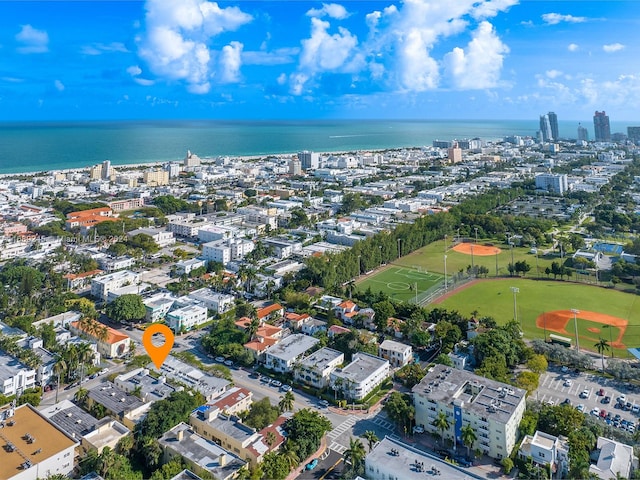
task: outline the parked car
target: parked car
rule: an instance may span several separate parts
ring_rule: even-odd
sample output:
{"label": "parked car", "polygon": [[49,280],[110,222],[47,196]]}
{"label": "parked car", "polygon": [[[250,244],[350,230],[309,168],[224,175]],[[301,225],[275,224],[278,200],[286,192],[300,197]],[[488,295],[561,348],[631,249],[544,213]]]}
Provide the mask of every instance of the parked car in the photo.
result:
{"label": "parked car", "polygon": [[621,394],[617,399],[618,403],[620,403],[624,404],[626,401],[626,396],[625,394]]}
{"label": "parked car", "polygon": [[611,397],[610,396],[606,396],[602,399],[602,403],[605,404],[609,404],[611,400]]}
{"label": "parked car", "polygon": [[561,370],[563,373],[567,373],[569,370],[570,369],[566,366],[562,366]]}
{"label": "parked car", "polygon": [[572,380],[570,379],[566,379],[564,382],[564,386],[566,387],[570,387],[572,384]]}
{"label": "parked car", "polygon": [[589,389],[584,389],[580,394],[580,398],[588,399],[587,398],[589,397],[590,393]]}
{"label": "parked car", "polygon": [[292,387],[290,385],[284,384],[286,385],[283,385],[279,388],[284,392],[288,392],[292,390]]}
{"label": "parked car", "polygon": [[281,387],[282,385],[282,383],[280,381],[276,380],[271,380],[270,384],[275,387]]}
{"label": "parked car", "polygon": [[467,468],[472,466],[472,462],[463,457],[454,457],[454,459],[460,466],[465,467]]}
{"label": "parked car", "polygon": [[565,399],[561,404],[571,405],[571,400],[569,398],[565,398]]}
{"label": "parked car", "polygon": [[600,388],[597,393],[598,396],[604,396],[605,394],[605,392],[603,388]]}
{"label": "parked car", "polygon": [[596,407],[595,407],[591,410],[590,414],[597,417],[598,415],[599,417],[599,409]]}
{"label": "parked car", "polygon": [[605,418],[607,414],[606,410],[602,409],[599,414],[601,418]]}
{"label": "parked car", "polygon": [[424,428],[422,426],[418,425],[417,425],[413,427],[413,433],[416,434],[421,434],[425,432]]}
{"label": "parked car", "polygon": [[225,360],[224,357],[220,356],[216,357],[215,356],[215,361],[219,363],[224,363]]}
{"label": "parked car", "polygon": [[306,464],[305,469],[308,470],[313,470],[318,464],[318,460],[317,458],[310,461],[310,462]]}
{"label": "parked car", "polygon": [[326,400],[324,399],[322,399],[318,401],[318,405],[325,408],[329,406],[330,403]]}
{"label": "parked car", "polygon": [[233,361],[229,360],[225,360],[224,363],[224,365],[228,367],[232,367],[233,365]]}
{"label": "parked car", "polygon": [[632,407],[632,412],[636,414],[640,413],[640,405],[634,403],[634,405]]}
{"label": "parked car", "polygon": [[580,412],[584,413],[585,412],[585,408],[584,404],[580,404],[576,406],[576,409]]}

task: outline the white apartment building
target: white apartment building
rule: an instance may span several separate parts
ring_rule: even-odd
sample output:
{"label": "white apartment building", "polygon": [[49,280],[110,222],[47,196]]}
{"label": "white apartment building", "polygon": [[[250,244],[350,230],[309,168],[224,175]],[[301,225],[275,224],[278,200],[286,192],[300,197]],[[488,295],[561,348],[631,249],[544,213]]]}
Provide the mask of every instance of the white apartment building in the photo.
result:
{"label": "white apartment building", "polygon": [[233,238],[239,235],[239,231],[238,228],[219,225],[207,225],[209,226],[201,227],[198,231],[198,239],[203,243],[213,242],[219,240],[224,240]]}
{"label": "white apartment building", "polygon": [[305,353],[319,343],[318,339],[301,334],[293,334],[286,337],[276,344],[268,348],[265,353],[265,366],[278,372],[287,373],[292,371],[294,364],[298,363]]}
{"label": "white apartment building", "polygon": [[97,277],[92,280],[91,289],[91,294],[95,297],[103,301],[107,301],[109,293],[113,291],[129,285],[138,285],[141,279],[140,274],[132,271],[119,271]]}
{"label": "white apartment building", "polygon": [[444,412],[449,420],[451,428],[443,433],[446,438],[452,439],[458,444],[462,443],[461,430],[464,425],[470,424],[478,434],[476,446],[489,456],[499,459],[509,455],[517,440],[518,426],[525,410],[525,390],[482,377],[464,370],[458,370],[442,365],[436,365],[427,374],[420,383],[412,388],[415,411],[415,423],[429,432],[441,434],[433,424],[439,412]]}
{"label": "white apartment building", "polygon": [[638,468],[638,459],[634,454],[634,450],[633,446],[624,444],[608,438],[602,437],[598,437],[596,447],[597,457],[596,464],[590,464],[589,473],[594,475],[598,478],[605,480],[616,480],[619,478],[631,478],[631,473]]}
{"label": "white apartment building", "polygon": [[145,320],[152,323],[163,320],[166,316],[166,315],[170,310],[177,299],[170,294],[166,293],[159,293],[144,300],[144,303],[146,311]]}
{"label": "white apartment building", "polygon": [[208,288],[203,288],[190,293],[187,297],[203,304],[206,308],[219,314],[225,313],[235,307],[235,297],[232,295],[218,293]]}
{"label": "white apartment building", "polygon": [[151,228],[138,228],[140,229],[133,230],[127,233],[128,237],[132,237],[139,234],[144,234],[150,236],[154,241],[160,248],[175,244],[176,240],[174,234],[171,232],[163,229]]}
{"label": "white apartment building", "polygon": [[535,177],[535,183],[536,189],[540,189],[549,192],[555,193],[561,195],[568,191],[568,179],[567,174],[548,174],[540,174]]}
{"label": "white apartment building", "polygon": [[382,358],[387,359],[392,367],[403,367],[413,360],[412,347],[403,343],[391,340],[384,340],[378,349],[378,356]]}
{"label": "white apartment building", "polygon": [[178,236],[193,238],[198,236],[199,229],[213,225],[212,223],[201,219],[196,220],[194,219],[190,219],[180,218],[169,222],[166,229]]}
{"label": "white apartment building", "polygon": [[10,408],[0,413],[0,417],[4,420],[6,426],[2,430],[2,436],[4,447],[0,449],[0,478],[8,480],[34,480],[59,474],[65,476],[70,476],[74,468],[74,462],[75,450],[79,442],[55,426],[31,405],[27,404],[14,409]]}
{"label": "white apartment building", "polygon": [[219,262],[225,264],[233,260],[238,260],[243,259],[245,255],[251,252],[255,247],[254,242],[246,239],[230,239],[228,240],[220,240],[203,244],[202,256],[205,260]]}
{"label": "white apartment building", "polygon": [[537,430],[534,435],[526,435],[523,440],[519,449],[519,456],[523,459],[531,458],[535,464],[548,468],[551,465],[552,472],[559,478],[564,478],[568,472],[569,464],[568,454],[569,448],[566,438],[562,440],[552,435]]}
{"label": "white apartment building", "polygon": [[330,375],[330,386],[335,390],[340,390],[347,399],[354,400],[362,400],[387,378],[390,376],[389,361],[363,352],[358,352],[353,355],[351,363],[341,369],[334,370]]}
{"label": "white apartment building", "polygon": [[0,355],[0,393],[6,396],[13,395],[35,386],[36,378],[36,371],[23,364],[13,357],[3,352]]}
{"label": "white apartment building", "polygon": [[206,307],[198,305],[191,305],[173,310],[166,314],[165,320],[168,326],[175,332],[188,331],[206,322],[208,318],[208,311]]}
{"label": "white apartment building", "polygon": [[189,275],[192,271],[202,267],[206,267],[206,260],[201,258],[191,258],[193,259],[181,260],[175,263],[176,273],[180,275]]}
{"label": "white apartment building", "polygon": [[344,363],[344,354],[336,350],[330,348],[324,347],[305,358],[298,363],[298,368],[294,370],[294,377],[296,381],[301,382],[319,389],[326,387],[328,385],[331,372]]}

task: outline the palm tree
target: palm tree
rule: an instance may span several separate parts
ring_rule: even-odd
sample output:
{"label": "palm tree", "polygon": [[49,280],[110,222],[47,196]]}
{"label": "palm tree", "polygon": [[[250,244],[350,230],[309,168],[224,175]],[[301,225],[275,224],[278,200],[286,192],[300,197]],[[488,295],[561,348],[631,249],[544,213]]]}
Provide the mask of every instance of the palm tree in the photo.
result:
{"label": "palm tree", "polygon": [[98,466],[97,470],[100,475],[105,476],[110,469],[112,469],[115,464],[116,460],[115,453],[111,448],[107,446],[103,450],[99,457]]}
{"label": "palm tree", "polygon": [[89,362],[93,359],[94,353],[91,347],[88,343],[83,342],[78,345],[77,350],[77,356],[80,363],[81,373],[80,383],[81,385],[84,379],[85,368],[85,364]]}
{"label": "palm tree", "polygon": [[345,461],[350,460],[353,470],[356,472],[361,465],[366,455],[365,447],[359,439],[350,438],[349,447],[344,453],[344,457]]}
{"label": "palm tree", "polygon": [[142,448],[142,452],[146,462],[146,465],[152,468],[158,466],[162,455],[162,450],[160,446],[158,441],[154,438],[148,438],[143,444]]}
{"label": "palm tree", "polygon": [[352,296],[352,293],[355,286],[355,280],[352,279],[347,282],[347,286],[349,290],[349,297],[351,300]]}
{"label": "palm tree", "polygon": [[368,441],[368,445],[369,451],[371,451],[373,447],[379,440],[379,439],[374,431],[369,430],[364,432],[364,433],[361,437]]}
{"label": "palm tree", "polygon": [[473,450],[473,445],[477,439],[476,433],[471,425],[467,424],[467,425],[463,426],[461,430],[461,434],[462,442],[467,448],[467,457],[470,457],[470,452],[472,448]]}
{"label": "palm tree", "polygon": [[53,372],[57,375],[57,379],[56,394],[55,402],[58,403],[58,396],[61,377],[61,373],[65,372],[67,369],[67,365],[63,357],[59,356],[53,366]]}
{"label": "palm tree", "polygon": [[281,412],[290,411],[292,411],[294,407],[295,398],[293,393],[291,391],[287,391],[283,397],[280,397],[280,401],[278,405],[279,407]]}
{"label": "palm tree", "polygon": [[337,394],[338,390],[341,390],[343,384],[343,380],[342,377],[336,377],[334,381],[332,387],[334,390],[335,400],[337,400]]}
{"label": "palm tree", "polygon": [[268,431],[265,436],[265,441],[269,447],[272,447],[276,441],[278,439],[273,431]]}
{"label": "palm tree", "polygon": [[282,454],[289,465],[291,469],[293,469],[299,465],[300,461],[300,460],[295,451],[290,448],[286,448]]}
{"label": "palm tree", "polygon": [[604,375],[604,352],[608,350],[610,347],[609,343],[603,338],[600,338],[598,342],[594,345],[595,347],[601,355],[602,363],[602,371]]}
{"label": "palm tree", "polygon": [[448,431],[450,427],[450,423],[444,411],[439,411],[438,415],[432,423],[432,425],[436,427],[440,432],[441,437],[444,438],[444,431]]}
{"label": "palm tree", "polygon": [[74,397],[77,403],[82,404],[87,400],[88,394],[89,393],[87,389],[81,387],[78,390],[75,394]]}

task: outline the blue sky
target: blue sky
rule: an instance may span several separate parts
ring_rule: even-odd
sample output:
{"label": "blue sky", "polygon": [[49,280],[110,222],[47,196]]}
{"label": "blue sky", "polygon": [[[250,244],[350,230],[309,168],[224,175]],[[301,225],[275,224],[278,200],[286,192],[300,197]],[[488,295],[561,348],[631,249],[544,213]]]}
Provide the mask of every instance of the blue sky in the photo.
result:
{"label": "blue sky", "polygon": [[381,119],[528,119],[553,109],[561,119],[590,120],[595,110],[606,110],[612,120],[637,120],[640,103],[640,1],[601,1],[434,0],[318,2],[302,1],[258,1],[214,2],[202,0],[148,0],[144,2],[113,1],[99,2],[80,1],[0,2],[0,121],[31,120],[170,119],[302,119],[362,118]]}

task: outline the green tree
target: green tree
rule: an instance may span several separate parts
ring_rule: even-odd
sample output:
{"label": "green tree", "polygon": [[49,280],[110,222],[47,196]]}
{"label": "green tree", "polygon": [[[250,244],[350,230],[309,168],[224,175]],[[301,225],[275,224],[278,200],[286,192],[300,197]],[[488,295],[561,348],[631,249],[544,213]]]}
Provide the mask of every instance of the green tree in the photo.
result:
{"label": "green tree", "polygon": [[59,389],[61,381],[61,375],[66,372],[67,368],[66,362],[62,356],[59,356],[53,366],[53,373],[57,376],[56,395],[56,403],[58,403],[58,399]]}
{"label": "green tree", "polygon": [[263,479],[272,480],[281,480],[287,477],[290,472],[290,464],[285,456],[276,452],[269,452],[264,455],[261,465]]}
{"label": "green tree", "polygon": [[394,305],[388,300],[384,300],[373,304],[372,307],[375,313],[375,323],[378,331],[382,332],[386,330],[389,318],[394,316],[396,314]]}
{"label": "green tree", "polygon": [[351,471],[355,473],[360,471],[363,464],[366,453],[365,447],[359,439],[351,438],[349,442],[349,448],[344,452],[344,456],[345,462],[350,462],[352,466]]}
{"label": "green tree", "polygon": [[164,480],[172,478],[176,476],[186,468],[186,465],[183,463],[181,458],[173,458],[172,460],[165,464],[153,473],[150,478],[152,480]]}
{"label": "green tree", "polygon": [[468,425],[463,426],[461,430],[461,436],[462,442],[467,448],[467,457],[470,457],[470,452],[473,448],[473,444],[477,441],[478,438],[476,432],[470,424],[466,424]]}
{"label": "green tree", "polygon": [[89,391],[86,389],[82,387],[80,387],[76,392],[74,395],[74,400],[79,404],[83,406],[88,396]]}
{"label": "green tree", "polygon": [[400,427],[405,430],[410,427],[409,423],[411,418],[416,415],[411,399],[398,392],[393,391],[389,396],[386,403],[383,408],[391,420],[394,422]]}
{"label": "green tree", "polygon": [[446,366],[453,367],[453,362],[450,357],[446,354],[444,353],[440,353],[433,361],[437,364],[441,364]]}
{"label": "green tree", "polygon": [[139,322],[145,319],[146,313],[146,309],[141,296],[136,294],[125,294],[120,296],[106,306],[106,314],[113,320],[120,323],[131,322]]}
{"label": "green tree", "polygon": [[539,354],[535,354],[528,360],[527,365],[530,370],[538,374],[541,374],[546,371],[548,367],[548,363],[544,355]]}
{"label": "green tree", "polygon": [[440,437],[444,439],[444,432],[449,430],[450,426],[450,423],[447,417],[445,412],[439,411],[437,416],[432,423],[435,428],[440,431]]}
{"label": "green tree", "polygon": [[523,371],[518,373],[515,384],[520,388],[527,390],[527,395],[531,395],[539,386],[539,374],[533,372],[527,371]]}
{"label": "green tree", "polygon": [[287,442],[292,441],[296,446],[296,452],[299,458],[306,458],[319,448],[322,437],[333,428],[331,422],[325,417],[316,411],[306,408],[298,411],[289,419],[284,424],[284,429],[288,434],[288,438]]}
{"label": "green tree", "polygon": [[379,440],[379,439],[374,431],[370,430],[363,432],[365,433],[361,436],[368,442],[368,447],[370,452],[371,451],[373,447]]}
{"label": "green tree", "polygon": [[507,475],[510,473],[514,466],[514,464],[510,457],[506,457],[502,459],[501,463],[503,468],[503,472]]}
{"label": "green tree", "polygon": [[608,342],[603,338],[600,338],[599,340],[594,346],[598,351],[601,355],[602,365],[602,373],[604,374],[605,365],[604,362],[604,352],[609,350],[610,347]]}
{"label": "green tree", "polygon": [[277,419],[280,414],[280,409],[276,406],[272,406],[269,397],[265,397],[259,401],[253,403],[248,412],[244,415],[243,422],[247,425],[256,429],[256,430],[260,430],[273,423]]}
{"label": "green tree", "polygon": [[293,410],[294,406],[295,399],[294,395],[291,391],[287,391],[284,396],[280,397],[279,408],[282,413]]}

